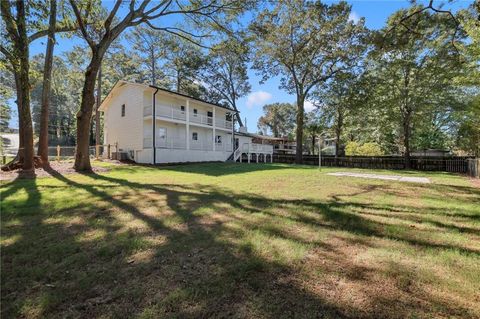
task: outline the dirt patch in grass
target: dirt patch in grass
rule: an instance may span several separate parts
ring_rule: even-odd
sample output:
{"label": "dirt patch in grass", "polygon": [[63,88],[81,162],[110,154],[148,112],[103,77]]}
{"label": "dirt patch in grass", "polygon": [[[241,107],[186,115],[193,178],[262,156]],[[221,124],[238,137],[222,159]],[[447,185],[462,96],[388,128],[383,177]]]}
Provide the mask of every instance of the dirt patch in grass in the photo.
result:
{"label": "dirt patch in grass", "polygon": [[[36,169],[34,174],[30,173],[26,173],[21,170],[17,170],[5,172],[6,171],[0,171],[0,181],[6,181],[13,180],[18,178],[23,179],[27,179],[41,177],[50,177],[54,174],[72,174],[77,173],[73,167],[73,162],[61,162],[54,161],[50,162],[50,169],[44,170],[46,169],[40,168]],[[109,168],[92,165],[93,172],[98,173],[102,172],[106,172],[110,170]],[[110,164],[117,165],[127,165],[117,161],[109,161]]]}

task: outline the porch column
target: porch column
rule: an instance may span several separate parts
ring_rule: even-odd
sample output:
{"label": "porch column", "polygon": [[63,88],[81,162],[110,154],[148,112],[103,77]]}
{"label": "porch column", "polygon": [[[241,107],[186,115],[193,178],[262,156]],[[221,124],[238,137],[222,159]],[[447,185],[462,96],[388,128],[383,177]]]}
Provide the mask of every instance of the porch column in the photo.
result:
{"label": "porch column", "polygon": [[213,128],[213,151],[216,151],[216,109],[217,108],[213,107],[213,120],[212,118],[213,124],[212,122]]}
{"label": "porch column", "polygon": [[187,99],[186,102],[186,149],[189,150],[190,150],[190,130],[189,128],[190,124],[189,116],[190,118],[189,103],[189,99]]}

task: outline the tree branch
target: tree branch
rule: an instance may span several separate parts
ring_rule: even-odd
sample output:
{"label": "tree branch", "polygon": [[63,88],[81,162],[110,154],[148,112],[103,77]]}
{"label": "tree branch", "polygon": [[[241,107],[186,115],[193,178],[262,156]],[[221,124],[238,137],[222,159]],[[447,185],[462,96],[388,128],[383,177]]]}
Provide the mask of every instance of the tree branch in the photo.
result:
{"label": "tree branch", "polygon": [[93,49],[95,48],[95,44],[88,34],[88,33],[84,24],[82,16],[75,2],[75,0],[69,0],[70,3],[72,7],[78,23],[80,29],[83,36],[91,48]]}

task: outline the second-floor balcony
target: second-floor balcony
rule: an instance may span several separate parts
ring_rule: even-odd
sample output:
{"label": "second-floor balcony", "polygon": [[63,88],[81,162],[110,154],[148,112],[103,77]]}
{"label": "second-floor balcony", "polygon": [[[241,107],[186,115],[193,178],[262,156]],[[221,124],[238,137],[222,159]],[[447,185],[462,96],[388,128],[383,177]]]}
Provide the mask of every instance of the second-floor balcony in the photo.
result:
{"label": "second-floor balcony", "polygon": [[[157,106],[155,111],[157,119],[158,117],[162,118],[183,121],[187,122],[187,112],[173,107]],[[190,112],[188,117],[191,124],[199,124],[205,126],[209,126],[213,127],[214,123],[214,118],[211,116]],[[232,121],[223,118],[217,117],[215,120],[215,127],[232,130],[233,125]],[[144,117],[152,116],[153,108],[152,106],[144,106],[143,113]]]}

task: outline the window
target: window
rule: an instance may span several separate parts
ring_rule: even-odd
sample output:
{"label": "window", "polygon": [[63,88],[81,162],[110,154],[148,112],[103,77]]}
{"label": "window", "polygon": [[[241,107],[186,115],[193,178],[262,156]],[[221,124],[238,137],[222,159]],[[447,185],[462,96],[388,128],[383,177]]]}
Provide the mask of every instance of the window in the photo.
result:
{"label": "window", "polygon": [[124,103],[121,107],[121,117],[125,117],[125,105]]}
{"label": "window", "polygon": [[181,105],[183,106],[180,107],[182,112],[185,112],[185,106]]}
{"label": "window", "polygon": [[192,135],[192,140],[197,141],[198,139],[198,133],[197,132],[193,132]]}
{"label": "window", "polygon": [[215,143],[220,144],[222,143],[222,136],[218,135],[217,134],[215,141]]}
{"label": "window", "polygon": [[158,135],[159,139],[164,140],[166,139],[167,129],[165,127],[162,127],[158,128]]}
{"label": "window", "polygon": [[197,116],[198,115],[198,111],[199,110],[195,109],[193,111],[194,116]]}
{"label": "window", "polygon": [[213,112],[209,111],[207,113],[207,124],[209,125],[213,125]]}

